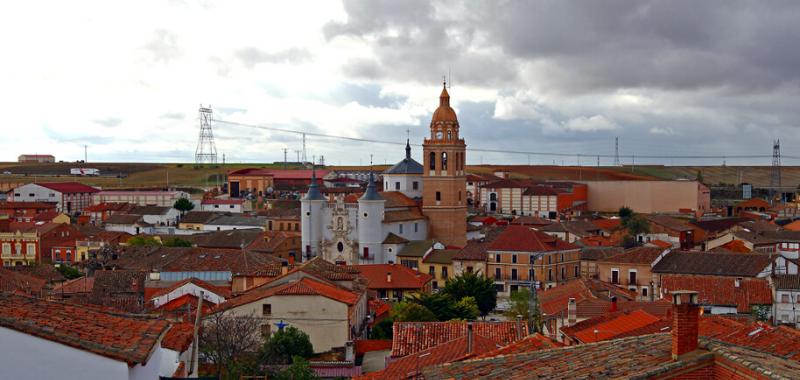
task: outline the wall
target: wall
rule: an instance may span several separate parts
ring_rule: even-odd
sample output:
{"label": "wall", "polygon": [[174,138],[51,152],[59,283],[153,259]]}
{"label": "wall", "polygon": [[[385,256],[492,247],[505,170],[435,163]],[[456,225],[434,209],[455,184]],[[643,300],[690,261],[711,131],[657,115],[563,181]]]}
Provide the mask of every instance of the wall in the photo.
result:
{"label": "wall", "polygon": [[[619,281],[616,285],[622,288],[636,291],[639,300],[650,300],[650,294],[654,292],[657,282],[652,274],[650,264],[636,264],[620,263],[597,261],[598,280],[611,284],[612,270],[616,269],[619,273]],[[629,275],[630,271],[636,271],[636,283],[631,284]],[[654,282],[653,289],[650,289],[650,281]]]}
{"label": "wall", "polygon": [[[422,175],[408,175],[384,174],[383,177],[384,187],[384,191],[398,191],[411,198],[421,198],[423,193],[423,185],[422,181],[423,177]],[[417,190],[413,190],[413,182],[417,182]],[[399,183],[399,188],[398,190],[395,183]]]}
{"label": "wall", "polygon": [[[88,352],[2,327],[0,327],[0,369],[0,377],[7,379],[41,379],[80,380],[89,378],[102,379],[130,379],[127,363],[114,360]],[[150,366],[158,372],[159,365]],[[148,379],[159,378],[156,373]]]}
{"label": "wall", "polygon": [[625,206],[632,208],[635,212],[642,213],[676,212],[680,209],[707,210],[710,203],[710,193],[704,192],[705,186],[695,181],[582,181],[588,185],[588,207],[590,211],[609,212],[616,212],[620,207]]}
{"label": "wall", "polygon": [[[315,352],[325,352],[334,347],[340,347],[344,346],[349,337],[348,309],[347,305],[321,296],[273,296],[231,309],[233,315],[244,316],[254,315],[262,318],[264,324],[270,323],[272,331],[278,331],[274,324],[281,321],[297,328],[308,334]],[[262,316],[262,304],[271,304],[272,315]]]}

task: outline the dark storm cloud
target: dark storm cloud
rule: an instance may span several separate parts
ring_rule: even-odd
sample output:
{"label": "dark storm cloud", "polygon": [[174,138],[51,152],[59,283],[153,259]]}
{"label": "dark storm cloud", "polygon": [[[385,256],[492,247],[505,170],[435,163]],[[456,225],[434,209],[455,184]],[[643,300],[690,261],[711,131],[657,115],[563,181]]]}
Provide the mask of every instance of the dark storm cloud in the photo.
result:
{"label": "dark storm cloud", "polygon": [[762,91],[799,78],[800,50],[793,46],[800,38],[800,2],[693,1],[629,1],[613,0],[599,2],[567,1],[507,2],[449,2],[436,6],[429,2],[345,1],[348,22],[330,24],[324,29],[328,38],[345,35],[368,38],[377,57],[373,60],[354,60],[347,69],[348,74],[373,78],[389,77],[423,81],[419,74],[453,67],[463,82],[477,85],[505,83],[525,78],[532,65],[544,75],[537,75],[538,84],[555,91],[584,92],[618,88],[651,87],[670,89],[691,89],[703,87],[731,87]]}

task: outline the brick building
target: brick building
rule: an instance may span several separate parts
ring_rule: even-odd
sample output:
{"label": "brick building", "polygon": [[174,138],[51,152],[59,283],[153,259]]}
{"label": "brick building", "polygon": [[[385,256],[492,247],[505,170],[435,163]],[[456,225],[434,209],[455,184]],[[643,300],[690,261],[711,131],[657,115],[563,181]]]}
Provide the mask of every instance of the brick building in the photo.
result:
{"label": "brick building", "polygon": [[23,185],[16,188],[11,192],[11,200],[18,202],[54,202],[58,211],[73,216],[81,214],[85,208],[92,204],[93,194],[99,192],[99,189],[76,182],[55,182],[53,183],[32,183]]}

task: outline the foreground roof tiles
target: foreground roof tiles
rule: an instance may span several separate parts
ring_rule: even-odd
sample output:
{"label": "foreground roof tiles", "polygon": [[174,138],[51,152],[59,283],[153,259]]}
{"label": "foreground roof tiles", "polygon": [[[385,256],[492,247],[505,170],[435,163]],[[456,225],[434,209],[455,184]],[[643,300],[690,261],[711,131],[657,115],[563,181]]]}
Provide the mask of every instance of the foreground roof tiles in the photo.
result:
{"label": "foreground roof tiles", "polygon": [[[438,345],[467,335],[467,322],[461,321],[450,321],[448,322],[396,322],[393,327],[393,334],[392,357],[401,357],[422,351]],[[489,339],[500,345],[506,345],[519,340],[528,335],[526,323],[508,322],[476,322],[470,322],[473,327],[473,333]]]}
{"label": "foreground roof tiles", "polygon": [[656,247],[636,247],[623,251],[625,252],[600,260],[601,262],[628,264],[652,264],[665,250],[664,248]]}
{"label": "foreground roof tiles", "polygon": [[41,300],[29,297],[0,293],[0,326],[107,357],[133,365],[146,362],[163,333],[168,329],[169,325],[166,321],[152,318],[122,313],[94,307]]}

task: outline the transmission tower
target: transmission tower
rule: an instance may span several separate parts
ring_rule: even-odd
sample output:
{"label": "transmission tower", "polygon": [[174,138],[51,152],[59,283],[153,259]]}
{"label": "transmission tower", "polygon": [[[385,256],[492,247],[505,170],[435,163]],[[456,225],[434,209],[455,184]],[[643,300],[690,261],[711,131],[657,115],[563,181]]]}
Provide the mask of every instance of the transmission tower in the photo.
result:
{"label": "transmission tower", "polygon": [[209,107],[204,107],[201,105],[199,109],[200,131],[198,143],[196,150],[195,160],[197,164],[208,163],[217,163],[217,153],[216,149],[211,125],[212,115],[212,109]]}
{"label": "transmission tower", "polygon": [[620,166],[619,151],[619,141],[618,137],[615,137],[615,147],[614,162],[614,166]]}
{"label": "transmission tower", "polygon": [[781,164],[780,141],[776,139],[773,143],[773,147],[772,168],[770,185],[771,193],[771,201],[775,201],[775,195],[776,189],[780,195],[783,193],[780,191],[781,183]]}
{"label": "transmission tower", "polygon": [[303,164],[307,162],[306,147],[306,135],[304,132],[302,135],[302,161],[301,161]]}

